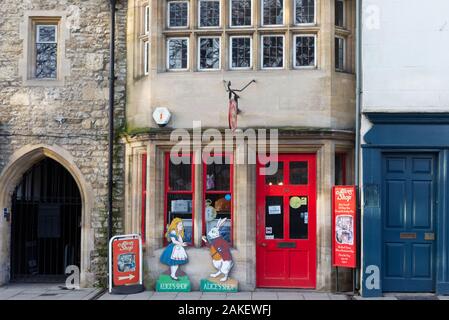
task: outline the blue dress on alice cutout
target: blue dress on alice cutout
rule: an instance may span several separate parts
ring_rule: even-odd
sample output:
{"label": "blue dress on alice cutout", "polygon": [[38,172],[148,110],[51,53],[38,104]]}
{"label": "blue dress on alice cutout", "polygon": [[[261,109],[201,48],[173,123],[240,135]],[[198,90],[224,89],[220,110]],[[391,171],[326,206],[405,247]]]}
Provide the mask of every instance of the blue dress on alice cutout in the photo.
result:
{"label": "blue dress on alice cutout", "polygon": [[[164,264],[169,266],[186,264],[189,260],[187,258],[183,260],[175,260],[171,258],[175,245],[172,241],[164,250],[160,257],[160,262]],[[177,239],[177,237],[176,232],[172,231],[169,235],[170,238],[174,238]]]}

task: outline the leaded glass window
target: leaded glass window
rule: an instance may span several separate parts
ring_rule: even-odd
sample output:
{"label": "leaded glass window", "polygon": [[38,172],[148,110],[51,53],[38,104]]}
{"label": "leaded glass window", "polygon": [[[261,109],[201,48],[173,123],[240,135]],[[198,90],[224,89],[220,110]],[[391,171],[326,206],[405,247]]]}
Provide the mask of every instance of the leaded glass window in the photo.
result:
{"label": "leaded glass window", "polygon": [[168,25],[170,28],[183,27],[187,27],[188,25],[188,5],[189,5],[188,1],[172,1],[168,2]]}
{"label": "leaded glass window", "polygon": [[307,24],[314,23],[315,21],[315,0],[295,0],[295,23],[298,24]]}
{"label": "leaded glass window", "polygon": [[35,77],[41,79],[57,79],[57,25],[36,25],[36,50],[35,55],[36,59],[35,64]]}
{"label": "leaded glass window", "polygon": [[304,36],[295,36],[294,61],[295,67],[303,67],[310,66],[312,67],[316,65],[315,58],[315,36]]}
{"label": "leaded glass window", "polygon": [[340,27],[344,27],[345,22],[344,19],[344,7],[345,5],[344,0],[336,0],[335,5],[335,25]]}
{"label": "leaded glass window", "polygon": [[262,50],[263,48],[262,57],[262,68],[284,68],[284,36],[262,36]]}
{"label": "leaded glass window", "polygon": [[252,0],[231,0],[230,11],[231,9],[231,26],[251,26],[252,22]]}
{"label": "leaded glass window", "polygon": [[200,37],[199,40],[199,70],[214,70],[220,68],[220,38],[216,37]]}
{"label": "leaded glass window", "polygon": [[262,1],[263,5],[263,25],[282,25],[283,23],[284,7],[284,1],[282,0],[264,0]]}
{"label": "leaded glass window", "polygon": [[230,38],[231,39],[230,43],[231,47],[230,49],[231,53],[231,69],[247,69],[252,67],[252,61],[251,57],[252,53],[252,40],[250,36],[243,37],[239,37],[235,36]]}
{"label": "leaded glass window", "polygon": [[188,68],[188,38],[171,38],[168,40],[167,51],[167,68],[171,70],[184,70]]}
{"label": "leaded glass window", "polygon": [[345,51],[345,40],[344,38],[336,37],[335,40],[335,58],[336,70],[339,71],[344,71],[345,65],[344,67],[345,61],[345,57],[344,59]]}
{"label": "leaded glass window", "polygon": [[216,27],[220,26],[220,0],[199,0],[199,17],[200,27]]}

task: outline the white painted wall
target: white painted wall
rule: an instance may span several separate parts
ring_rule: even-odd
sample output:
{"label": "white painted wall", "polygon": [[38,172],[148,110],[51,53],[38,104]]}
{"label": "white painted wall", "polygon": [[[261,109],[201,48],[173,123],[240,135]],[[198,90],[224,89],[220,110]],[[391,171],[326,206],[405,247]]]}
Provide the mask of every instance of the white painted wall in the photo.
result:
{"label": "white painted wall", "polygon": [[362,41],[363,53],[363,111],[406,112],[434,112],[449,111],[449,0],[363,0],[363,37]]}

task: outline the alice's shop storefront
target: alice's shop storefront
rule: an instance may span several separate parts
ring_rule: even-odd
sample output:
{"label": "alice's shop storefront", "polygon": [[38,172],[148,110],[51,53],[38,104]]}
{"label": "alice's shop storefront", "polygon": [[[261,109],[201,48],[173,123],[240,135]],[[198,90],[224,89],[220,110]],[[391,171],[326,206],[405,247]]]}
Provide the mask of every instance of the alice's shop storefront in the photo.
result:
{"label": "alice's shop storefront", "polygon": [[[204,145],[189,152],[182,152],[176,160],[169,156],[174,143],[169,140],[169,134],[162,131],[158,133],[144,134],[128,138],[126,164],[126,203],[125,232],[141,234],[144,242],[144,277],[146,286],[154,286],[161,273],[174,278],[185,273],[191,282],[192,290],[198,290],[202,279],[216,275],[218,280],[226,281],[225,274],[229,272],[227,281],[236,281],[239,290],[253,290],[257,287],[278,288],[307,288],[330,291],[334,283],[331,262],[331,189],[333,185],[352,183],[353,133],[345,131],[335,131],[280,134],[278,144],[277,170],[271,175],[264,175],[264,161],[251,162],[253,149],[246,143],[234,148],[223,147],[224,152],[212,152]],[[350,283],[349,273],[342,272],[340,279]],[[177,227],[182,219],[182,230]]]}

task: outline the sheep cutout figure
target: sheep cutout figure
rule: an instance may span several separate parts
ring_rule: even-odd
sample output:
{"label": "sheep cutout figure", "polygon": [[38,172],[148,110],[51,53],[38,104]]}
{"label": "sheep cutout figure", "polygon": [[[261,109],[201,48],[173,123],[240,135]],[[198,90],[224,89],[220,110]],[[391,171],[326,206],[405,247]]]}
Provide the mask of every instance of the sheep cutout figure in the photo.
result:
{"label": "sheep cutout figure", "polygon": [[[216,225],[210,229],[206,236],[201,238],[209,249],[213,264],[213,265],[217,272],[210,274],[210,279],[203,279],[201,282],[201,291],[224,291],[233,292],[237,291],[237,281],[229,278],[230,272],[234,264],[231,253],[231,245],[220,235],[220,228],[225,225],[227,218],[219,219]],[[216,281],[220,275],[223,276]]]}

